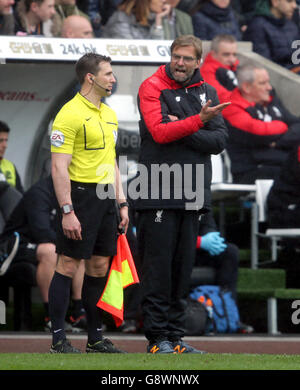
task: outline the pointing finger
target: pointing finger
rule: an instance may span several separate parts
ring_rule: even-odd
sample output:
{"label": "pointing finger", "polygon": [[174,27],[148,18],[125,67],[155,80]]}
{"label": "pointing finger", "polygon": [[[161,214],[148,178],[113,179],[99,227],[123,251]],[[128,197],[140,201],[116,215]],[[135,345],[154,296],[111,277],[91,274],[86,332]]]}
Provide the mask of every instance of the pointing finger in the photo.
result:
{"label": "pointing finger", "polygon": [[231,104],[231,102],[227,102],[220,104],[215,107],[217,109],[221,111],[222,110]]}

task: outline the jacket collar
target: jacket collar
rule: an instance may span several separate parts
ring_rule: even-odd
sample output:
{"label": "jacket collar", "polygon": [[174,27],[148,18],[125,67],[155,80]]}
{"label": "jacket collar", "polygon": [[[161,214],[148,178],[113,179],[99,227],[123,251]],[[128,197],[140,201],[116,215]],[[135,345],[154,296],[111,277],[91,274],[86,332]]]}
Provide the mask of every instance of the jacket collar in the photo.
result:
{"label": "jacket collar", "polygon": [[183,86],[183,85],[176,82],[173,77],[170,70],[170,63],[167,64],[162,66],[161,68],[164,68],[164,72],[167,78],[169,79],[173,86],[173,88],[188,88],[202,85],[204,82],[204,81],[200,73],[199,68],[195,69],[194,73],[191,79],[187,85]]}
{"label": "jacket collar", "polygon": [[[234,104],[244,109],[246,109],[249,107],[254,107],[259,104],[258,103],[252,102],[250,102],[243,97],[239,89],[238,88],[234,88],[236,89],[232,92],[231,99],[231,104]],[[271,103],[274,97],[274,92],[272,91],[270,95],[270,98],[268,104]]]}
{"label": "jacket collar", "polygon": [[[236,71],[239,64],[239,60],[237,59],[233,66],[225,65],[220,62],[213,57],[211,52],[209,52],[206,57],[202,66],[205,66],[205,64],[208,64],[213,67],[214,70],[216,70],[219,68],[224,68],[235,72]],[[200,70],[201,72],[201,69]]]}
{"label": "jacket collar", "polygon": [[214,4],[214,3],[209,2],[204,4],[200,11],[202,13],[206,16],[211,18],[215,20],[220,23],[228,21],[230,17],[231,9],[231,5],[226,8],[221,8]]}

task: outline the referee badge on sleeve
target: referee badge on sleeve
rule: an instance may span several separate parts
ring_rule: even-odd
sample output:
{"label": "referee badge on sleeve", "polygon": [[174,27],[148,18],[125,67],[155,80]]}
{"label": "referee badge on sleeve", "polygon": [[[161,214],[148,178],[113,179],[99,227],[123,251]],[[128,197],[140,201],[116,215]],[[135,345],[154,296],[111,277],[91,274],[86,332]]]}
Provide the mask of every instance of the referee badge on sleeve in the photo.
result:
{"label": "referee badge on sleeve", "polygon": [[51,144],[56,147],[59,147],[63,145],[64,143],[65,138],[64,134],[61,131],[57,130],[53,130],[50,137]]}

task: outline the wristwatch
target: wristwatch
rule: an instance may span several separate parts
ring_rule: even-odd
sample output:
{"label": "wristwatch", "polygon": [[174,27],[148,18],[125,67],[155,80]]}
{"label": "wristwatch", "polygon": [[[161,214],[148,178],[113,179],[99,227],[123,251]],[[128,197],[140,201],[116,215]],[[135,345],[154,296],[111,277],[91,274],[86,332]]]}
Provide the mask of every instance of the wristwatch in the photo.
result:
{"label": "wristwatch", "polygon": [[66,204],[61,207],[61,211],[63,214],[67,214],[71,213],[74,209],[72,204]]}
{"label": "wristwatch", "polygon": [[127,202],[123,202],[119,204],[119,207],[120,209],[124,207],[129,207],[129,203]]}

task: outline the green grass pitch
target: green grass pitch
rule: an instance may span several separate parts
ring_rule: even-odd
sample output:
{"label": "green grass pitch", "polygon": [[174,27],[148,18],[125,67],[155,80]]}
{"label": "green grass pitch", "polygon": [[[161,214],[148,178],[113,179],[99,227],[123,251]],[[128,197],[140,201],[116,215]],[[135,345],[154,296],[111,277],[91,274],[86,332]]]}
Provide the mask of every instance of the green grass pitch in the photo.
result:
{"label": "green grass pitch", "polygon": [[2,353],[0,356],[0,370],[90,370],[299,370],[300,366],[300,355],[246,354],[214,354],[210,353],[203,355],[182,354],[180,355],[153,355],[144,353],[114,354],[86,354],[78,355],[74,354],[66,355],[62,354],[16,353]]}

